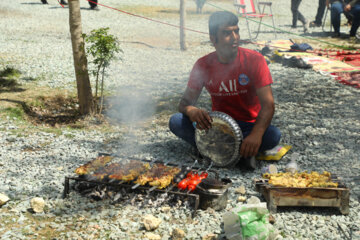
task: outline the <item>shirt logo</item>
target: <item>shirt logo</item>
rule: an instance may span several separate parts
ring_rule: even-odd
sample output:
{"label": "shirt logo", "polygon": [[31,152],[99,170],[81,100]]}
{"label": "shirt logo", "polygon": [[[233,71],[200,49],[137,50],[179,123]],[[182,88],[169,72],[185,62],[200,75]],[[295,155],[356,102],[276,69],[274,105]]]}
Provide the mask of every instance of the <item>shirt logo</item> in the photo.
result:
{"label": "shirt logo", "polygon": [[240,74],[239,77],[238,81],[240,85],[244,86],[248,84],[250,80],[249,79],[247,75],[245,74]]}
{"label": "shirt logo", "polygon": [[219,87],[219,92],[222,92],[223,91],[227,93],[231,92],[235,92],[237,91],[236,84],[236,79],[232,79],[234,80],[228,80],[228,86],[225,81],[222,81]]}

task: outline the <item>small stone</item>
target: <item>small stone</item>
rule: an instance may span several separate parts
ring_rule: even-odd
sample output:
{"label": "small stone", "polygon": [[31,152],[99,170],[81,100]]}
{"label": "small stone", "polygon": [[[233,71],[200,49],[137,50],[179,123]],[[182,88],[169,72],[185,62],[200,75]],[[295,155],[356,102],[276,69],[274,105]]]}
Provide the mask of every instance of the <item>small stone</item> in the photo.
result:
{"label": "small stone", "polygon": [[275,222],[275,220],[274,216],[270,214],[269,217],[269,223],[274,224]]}
{"label": "small stone", "polygon": [[169,206],[165,206],[161,208],[161,211],[165,213],[169,212],[171,209]]}
{"label": "small stone", "polygon": [[173,240],[180,240],[184,238],[185,237],[185,233],[182,229],[176,228],[175,228],[172,233],[172,235],[171,235]]}
{"label": "small stone", "polygon": [[146,215],[142,220],[143,223],[145,228],[146,228],[146,230],[150,231],[154,230],[158,228],[161,222],[161,219],[159,219],[151,215]]}
{"label": "small stone", "polygon": [[238,202],[245,202],[246,201],[246,197],[244,196],[239,196],[237,199]]}
{"label": "small stone", "polygon": [[261,202],[259,198],[255,196],[251,196],[247,201],[248,204],[259,204]]}
{"label": "small stone", "polygon": [[146,239],[153,240],[161,240],[161,236],[158,235],[150,232],[148,232],[144,234],[144,236]]}
{"label": "small stone", "polygon": [[7,195],[0,193],[0,206],[4,205],[4,204],[10,200],[10,199]]}
{"label": "small stone", "polygon": [[217,235],[212,233],[213,234],[208,234],[202,237],[202,240],[216,240],[217,239]]}
{"label": "small stone", "polygon": [[244,186],[243,185],[241,186],[240,187],[235,189],[235,193],[244,195],[246,192],[246,190]]}
{"label": "small stone", "polygon": [[[16,140],[16,138],[14,137],[8,137],[6,140],[9,142],[15,142]],[[8,128],[11,129],[12,129],[10,125]]]}
{"label": "small stone", "polygon": [[30,203],[32,209],[35,213],[39,213],[43,212],[45,204],[45,202],[43,198],[36,197],[32,199]]}

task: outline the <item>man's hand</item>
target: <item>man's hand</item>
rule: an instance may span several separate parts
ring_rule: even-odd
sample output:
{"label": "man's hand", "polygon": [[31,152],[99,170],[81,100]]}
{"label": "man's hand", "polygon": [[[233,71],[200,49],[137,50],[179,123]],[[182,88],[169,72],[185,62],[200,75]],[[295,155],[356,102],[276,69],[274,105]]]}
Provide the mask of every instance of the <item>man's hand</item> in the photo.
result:
{"label": "man's hand", "polygon": [[352,5],[348,4],[344,7],[344,11],[347,12],[351,10],[351,6]]}
{"label": "man's hand", "polygon": [[192,122],[196,122],[197,128],[201,130],[207,130],[211,128],[211,124],[212,120],[207,111],[198,108],[194,106],[201,92],[201,90],[197,90],[187,87],[179,105],[179,111],[188,116],[189,118]]}
{"label": "man's hand", "polygon": [[259,113],[254,126],[252,130],[248,136],[242,141],[240,152],[241,156],[246,157],[256,156],[258,152],[262,142],[262,138],[267,128],[270,124],[275,108],[271,87],[272,86],[268,85],[263,87],[256,90],[261,106],[261,109]]}
{"label": "man's hand", "polygon": [[254,134],[250,134],[244,139],[241,145],[240,154],[241,156],[246,158],[247,157],[256,156],[257,154],[262,141],[262,136]]}
{"label": "man's hand", "polygon": [[189,118],[192,122],[196,122],[196,127],[201,130],[207,130],[211,128],[211,124],[212,120],[207,111],[194,107],[192,107],[187,110],[187,114]]}

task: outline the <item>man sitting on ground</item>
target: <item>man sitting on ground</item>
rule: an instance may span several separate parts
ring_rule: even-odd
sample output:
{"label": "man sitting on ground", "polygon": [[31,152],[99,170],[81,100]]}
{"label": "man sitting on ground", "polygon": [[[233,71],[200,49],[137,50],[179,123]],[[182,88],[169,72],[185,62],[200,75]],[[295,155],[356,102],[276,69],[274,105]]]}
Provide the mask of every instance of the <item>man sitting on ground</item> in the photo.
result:
{"label": "man sitting on ground", "polygon": [[195,106],[204,86],[210,94],[212,101],[212,110],[226,113],[236,120],[242,131],[244,138],[239,152],[243,158],[241,162],[249,167],[255,168],[255,157],[259,151],[264,151],[273,148],[279,143],[281,134],[278,128],[270,125],[275,109],[271,87],[272,79],[269,69],[263,56],[255,51],[239,47],[240,36],[237,16],[230,12],[214,12],[209,18],[209,29],[210,39],[216,51],[201,58],[196,62],[191,72],[187,87],[179,105],[179,112],[171,116],[169,123],[170,130],[177,136],[196,147],[195,140],[195,130],[193,125],[194,121],[198,129],[205,130],[211,128],[211,119],[208,112]]}

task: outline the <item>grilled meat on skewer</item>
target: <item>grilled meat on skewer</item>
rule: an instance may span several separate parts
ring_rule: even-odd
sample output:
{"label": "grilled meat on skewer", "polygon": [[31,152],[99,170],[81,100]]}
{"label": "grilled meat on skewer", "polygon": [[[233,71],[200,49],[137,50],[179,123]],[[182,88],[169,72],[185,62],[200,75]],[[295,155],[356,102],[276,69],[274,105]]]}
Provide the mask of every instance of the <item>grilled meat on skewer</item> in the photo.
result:
{"label": "grilled meat on skewer", "polygon": [[149,182],[149,185],[154,186],[158,186],[159,189],[165,188],[166,187],[171,184],[171,183],[173,179],[181,170],[180,168],[175,167],[171,169],[167,172],[164,172],[161,176],[157,177],[155,177],[153,181]]}
{"label": "grilled meat on skewer", "polygon": [[110,176],[109,174],[109,178],[117,180],[120,180],[128,182],[133,180],[146,170],[150,169],[150,165],[147,163],[143,163],[139,161],[133,160],[130,163],[122,165],[122,167],[121,168],[117,168],[112,170]]}
{"label": "grilled meat on skewer", "polygon": [[122,164],[118,163],[112,163],[105,167],[99,169],[92,174],[92,176],[96,178],[101,180],[105,177],[108,176],[114,172],[115,172],[124,167]]}
{"label": "grilled meat on skewer", "polygon": [[159,188],[164,188],[168,186],[171,182],[175,175],[181,171],[181,169],[176,167],[165,166],[162,164],[156,164],[154,167],[145,173],[139,176],[135,183],[140,185],[144,185],[148,183],[152,186],[159,186]]}
{"label": "grilled meat on skewer", "polygon": [[111,156],[101,156],[77,168],[75,171],[76,174],[81,175],[89,174],[90,172],[94,171],[103,166],[104,166],[114,158]]}

